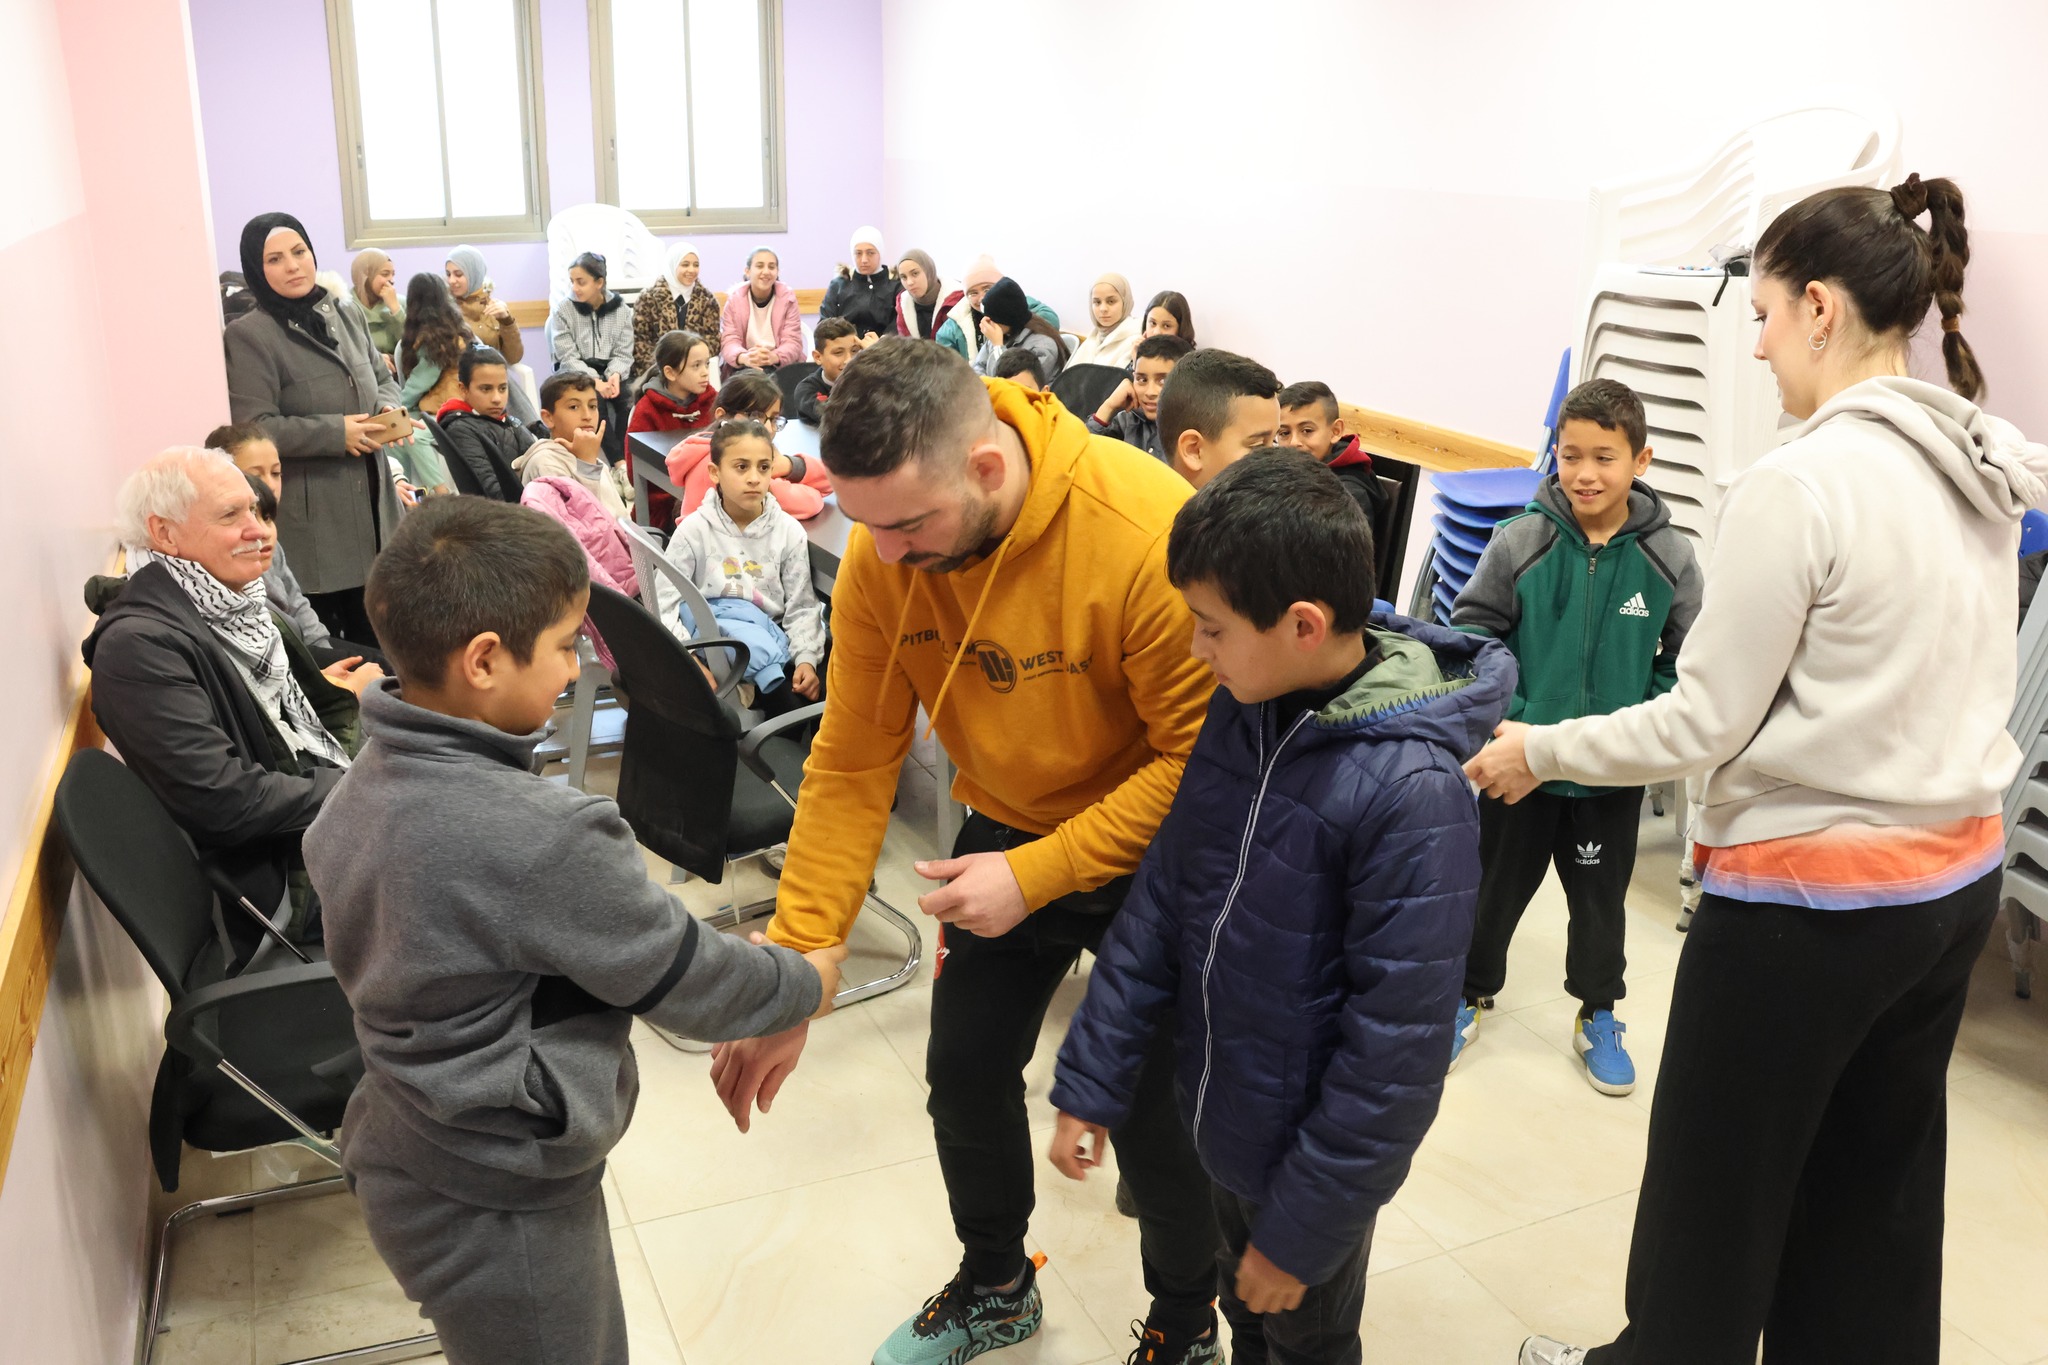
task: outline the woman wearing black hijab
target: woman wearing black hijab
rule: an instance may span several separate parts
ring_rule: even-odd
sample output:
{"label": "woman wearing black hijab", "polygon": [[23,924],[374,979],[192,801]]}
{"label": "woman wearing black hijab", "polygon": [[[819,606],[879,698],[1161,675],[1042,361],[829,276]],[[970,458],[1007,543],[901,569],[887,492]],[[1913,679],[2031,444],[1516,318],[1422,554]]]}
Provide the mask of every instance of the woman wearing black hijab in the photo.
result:
{"label": "woman wearing black hijab", "polygon": [[376,413],[399,407],[399,386],[382,362],[360,317],[315,283],[316,259],[302,224],[288,213],[267,213],[250,220],[240,235],[242,273],[258,307],[231,322],[224,335],[232,420],[257,423],[276,444],[285,473],[277,518],[278,536],[315,610],[336,636],[366,640],[373,638],[362,607],[362,591],[374,555],[400,516],[399,491],[371,420]]}

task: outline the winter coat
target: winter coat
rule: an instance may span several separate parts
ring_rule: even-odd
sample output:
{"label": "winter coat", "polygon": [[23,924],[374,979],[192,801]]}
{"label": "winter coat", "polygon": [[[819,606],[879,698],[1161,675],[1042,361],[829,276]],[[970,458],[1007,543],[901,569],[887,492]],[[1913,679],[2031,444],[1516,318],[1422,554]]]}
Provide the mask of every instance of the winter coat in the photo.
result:
{"label": "winter coat", "polygon": [[1368,1222],[1399,1188],[1439,1106],[1480,876],[1476,804],[1459,765],[1486,741],[1513,689],[1514,661],[1500,644],[1384,612],[1372,618],[1378,662],[1321,711],[1281,717],[1270,703],[1246,706],[1218,687],[1173,803],[1098,953],[1088,991],[1060,1050],[1051,1098],[1058,1110],[1113,1127],[1128,1114],[1153,1030],[1174,1009],[1179,1102],[1200,1160],[1217,1184],[1258,1207],[1250,1239],[1275,1265],[1311,1285],[1324,1283],[1362,1240]]}
{"label": "winter coat", "polygon": [[[770,368],[799,363],[804,359],[802,327],[797,299],[791,287],[777,281],[769,304],[770,318],[775,338],[776,364]],[[720,360],[728,373],[740,367],[739,356],[751,346],[748,337],[751,308],[751,288],[743,281],[729,293],[721,314],[717,343]]]}
{"label": "winter coat", "polygon": [[630,544],[616,517],[605,509],[586,486],[574,479],[551,475],[539,477],[527,484],[520,498],[521,505],[540,512],[565,526],[584,549],[593,581],[637,598],[640,587],[631,557]]}
{"label": "winter coat", "polygon": [[[791,477],[771,479],[770,491],[782,509],[800,520],[807,520],[822,511],[825,497],[833,489],[822,460],[791,455]],[[670,478],[683,492],[682,515],[686,517],[701,506],[712,487],[710,463],[710,433],[701,431],[678,443],[667,455],[667,468]]]}
{"label": "winter coat", "polygon": [[532,433],[512,418],[492,419],[477,412],[466,400],[456,399],[441,408],[437,419],[447,443],[442,457],[451,465],[459,461],[469,472],[485,497],[508,502],[520,501],[522,481],[514,468],[520,458],[536,441]]}
{"label": "winter coat", "polygon": [[973,363],[976,372],[986,377],[995,377],[997,362],[1004,351],[1012,347],[1020,347],[1029,351],[1038,358],[1045,381],[1048,387],[1063,367],[1062,342],[1058,339],[1029,329],[1013,334],[1007,345],[999,346],[983,338]]}
{"label": "winter coat", "polygon": [[608,291],[603,302],[594,308],[567,297],[551,313],[548,338],[556,371],[575,370],[587,373],[600,380],[631,374],[633,354],[633,309],[617,293]]}
{"label": "winter coat", "polygon": [[1365,513],[1377,536],[1380,524],[1378,512],[1387,498],[1373,467],[1372,458],[1355,436],[1348,436],[1335,446],[1324,462]]}
{"label": "winter coat", "polygon": [[277,517],[278,534],[307,593],[317,594],[362,587],[376,553],[399,519],[400,510],[384,448],[367,457],[346,450],[343,417],[400,405],[399,385],[373,347],[359,312],[337,306],[330,297],[316,309],[328,325],[332,345],[258,308],[228,325],[224,341],[232,421],[257,423],[278,447],[285,479]]}
{"label": "winter coat", "polygon": [[896,301],[896,330],[899,335],[925,339],[936,339],[936,334],[954,311],[964,301],[964,288],[957,283],[943,282],[940,289],[940,297],[934,308],[929,327],[921,327],[917,310],[917,302],[909,292],[899,289]]}
{"label": "winter coat", "polygon": [[1132,313],[1106,333],[1092,332],[1076,346],[1067,365],[1094,364],[1123,368],[1131,367],[1136,346],[1141,339],[1142,318]]}
{"label": "winter coat", "polygon": [[567,444],[557,438],[537,441],[515,460],[513,467],[524,485],[545,477],[561,477],[575,481],[589,492],[610,516],[627,516],[630,511],[618,489],[612,469],[601,463],[594,466],[584,464]]}
{"label": "winter coat", "polygon": [[[979,316],[966,299],[963,291],[958,297],[950,302],[945,322],[939,326],[933,339],[949,346],[972,363],[984,341],[979,329]],[[1031,311],[1057,330],[1060,316],[1051,307],[1027,295],[1026,302]]]}
{"label": "winter coat", "polygon": [[[457,367],[444,368],[421,354],[402,378],[401,401],[413,417],[436,416],[444,404],[455,400],[462,391]],[[408,481],[425,490],[452,488],[433,428],[428,428],[408,446],[393,447],[390,453],[397,457],[405,469]]]}
{"label": "winter coat", "polygon": [[795,396],[795,415],[799,420],[814,426],[821,424],[825,406],[830,400],[833,383],[825,378],[822,368],[807,375],[797,386]]}
{"label": "winter coat", "polygon": [[822,318],[839,317],[853,323],[860,338],[872,333],[882,336],[893,335],[898,322],[897,301],[903,289],[895,275],[886,268],[870,276],[849,272],[836,275],[828,286],[818,314]]}
{"label": "winter coat", "polygon": [[744,529],[736,525],[717,496],[706,500],[680,522],[667,548],[667,556],[714,606],[720,598],[738,599],[758,607],[787,634],[792,663],[817,665],[823,659],[825,636],[823,612],[813,586],[808,539],[799,523],[770,500],[760,515]]}
{"label": "winter coat", "polygon": [[456,301],[479,346],[495,349],[504,356],[508,366],[521,363],[524,355],[523,335],[516,321],[500,322],[489,310],[493,301],[491,288],[487,287],[480,290],[473,290]]}
{"label": "winter coat", "polygon": [[[1452,613],[1452,626],[1503,640],[1518,663],[1518,680],[1507,718],[1538,725],[1612,712],[1661,695],[1676,685],[1680,650],[1702,602],[1703,577],[1689,544],[1656,491],[1639,480],[1630,492],[1628,521],[1603,547],[1591,547],[1554,472],[1543,481],[1527,511],[1499,524]],[[1613,789],[1554,781],[1543,788],[1554,795],[1589,796]]]}
{"label": "winter coat", "polygon": [[702,337],[715,351],[718,345],[719,306],[715,295],[700,283],[694,285],[688,301],[679,308],[670,280],[656,279],[642,291],[634,302],[634,336],[633,373],[651,382],[655,379],[653,360],[655,348],[661,336],[671,330],[689,330]]}
{"label": "winter coat", "polygon": [[383,356],[394,357],[402,341],[404,318],[402,303],[396,307],[380,298],[374,306],[365,305],[352,294],[345,298],[344,306],[352,306],[362,319],[373,346]]}
{"label": "winter coat", "polygon": [[[130,769],[140,776],[208,861],[225,873],[254,905],[269,914],[293,891],[295,936],[306,928],[313,901],[303,871],[299,840],[344,772],[297,754],[249,690],[218,638],[166,567],[150,563],[128,578],[96,578],[87,583],[86,602],[100,617],[81,650],[92,675],[93,714]],[[289,620],[279,617],[291,671],[331,734],[353,755],[361,740],[357,698],[326,679]]]}
{"label": "winter coat", "polygon": [[[656,375],[634,406],[627,427],[628,436],[635,432],[693,431],[711,424],[716,403],[716,389],[709,386],[694,399],[686,403],[679,400],[662,387]],[[673,496],[659,488],[650,485],[646,488],[648,523],[666,530],[673,525],[680,514]],[[629,439],[625,446],[626,471],[631,477],[635,443]]]}
{"label": "winter coat", "polygon": [[1156,419],[1147,419],[1135,406],[1114,413],[1108,423],[1100,423],[1091,413],[1086,419],[1090,430],[1098,434],[1108,435],[1147,452],[1157,458],[1166,459],[1161,447]]}

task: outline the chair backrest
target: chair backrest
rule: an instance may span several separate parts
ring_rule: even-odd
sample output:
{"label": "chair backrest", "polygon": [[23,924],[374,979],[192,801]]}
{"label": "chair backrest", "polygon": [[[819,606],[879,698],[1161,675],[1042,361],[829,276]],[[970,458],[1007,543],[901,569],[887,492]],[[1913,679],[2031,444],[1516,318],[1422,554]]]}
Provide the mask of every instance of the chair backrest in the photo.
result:
{"label": "chair backrest", "polygon": [[820,371],[821,367],[813,362],[805,361],[780,367],[774,371],[775,380],[782,393],[784,416],[794,419],[797,387],[809,376]]}
{"label": "chair backrest", "polygon": [[547,229],[550,309],[569,296],[567,269],[577,256],[589,250],[607,258],[607,287],[630,299],[665,272],[665,248],[636,215],[613,204],[589,203],[561,210],[550,219]]}
{"label": "chair backrest", "polygon": [[588,612],[612,651],[615,684],[627,701],[627,717],[617,789],[618,807],[642,844],[670,862],[714,882],[722,877],[742,728],[739,718],[717,698],[686,646],[638,602],[601,584],[593,584]]}
{"label": "chair backrest", "polygon": [[450,476],[452,486],[458,494],[486,496],[483,486],[464,456],[452,446],[437,418],[428,417],[427,421],[434,434],[437,449]]}
{"label": "chair backrest", "polygon": [[183,996],[188,973],[201,951],[216,939],[213,918],[214,895],[191,842],[139,776],[104,750],[84,749],[72,757],[58,786],[53,814],[81,874],[136,945],[174,1002]]}
{"label": "chair backrest", "polygon": [[1084,418],[1091,416],[1126,377],[1123,368],[1108,365],[1082,364],[1065,368],[1050,382],[1049,389],[1069,411]]}

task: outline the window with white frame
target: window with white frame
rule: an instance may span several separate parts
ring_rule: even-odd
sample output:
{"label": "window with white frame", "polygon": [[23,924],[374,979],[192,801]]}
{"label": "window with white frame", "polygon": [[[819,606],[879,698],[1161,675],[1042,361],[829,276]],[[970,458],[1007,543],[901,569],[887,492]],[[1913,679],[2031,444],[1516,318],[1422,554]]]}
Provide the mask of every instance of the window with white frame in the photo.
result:
{"label": "window with white frame", "polygon": [[345,222],[349,248],[534,239],[542,235],[548,215],[541,118],[537,0],[327,0],[330,50],[336,89]]}
{"label": "window with white frame", "polygon": [[600,198],[632,211],[653,230],[786,230],[781,131],[779,0],[593,0],[592,45]]}

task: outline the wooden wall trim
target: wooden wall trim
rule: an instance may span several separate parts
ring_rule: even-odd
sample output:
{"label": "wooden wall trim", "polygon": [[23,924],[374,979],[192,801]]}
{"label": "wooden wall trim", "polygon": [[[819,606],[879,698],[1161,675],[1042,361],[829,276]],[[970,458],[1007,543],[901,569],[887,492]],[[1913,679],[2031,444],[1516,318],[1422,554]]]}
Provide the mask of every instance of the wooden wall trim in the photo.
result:
{"label": "wooden wall trim", "polygon": [[0,922],[0,1188],[4,1180],[48,989],[74,870],[63,839],[51,820],[57,785],[73,754],[84,748],[100,746],[104,739],[90,711],[89,679],[81,666],[72,687],[66,718],[29,823],[21,864]]}
{"label": "wooden wall trim", "polygon": [[1370,455],[1389,458],[1440,473],[1464,472],[1477,469],[1527,467],[1535,464],[1537,452],[1478,436],[1340,402],[1340,417]]}
{"label": "wooden wall trim", "polygon": [[[549,302],[544,300],[509,301],[507,305],[518,325],[523,328],[545,328],[550,314]],[[818,289],[795,289],[800,311],[803,315],[815,315],[820,309],[826,290]],[[727,298],[727,293],[719,292],[714,295],[722,308]]]}

